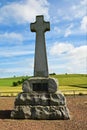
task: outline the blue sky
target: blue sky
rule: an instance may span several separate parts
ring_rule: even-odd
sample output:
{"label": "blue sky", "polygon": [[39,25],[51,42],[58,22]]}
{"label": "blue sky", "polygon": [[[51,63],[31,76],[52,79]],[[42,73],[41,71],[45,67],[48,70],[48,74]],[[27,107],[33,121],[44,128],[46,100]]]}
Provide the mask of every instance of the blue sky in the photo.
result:
{"label": "blue sky", "polygon": [[35,19],[36,15],[44,15],[45,22],[46,21],[50,21],[50,26],[51,30],[50,31],[45,33],[47,52],[48,61],[49,73],[53,73],[54,72],[58,74],[67,73],[87,73],[87,7],[87,0],[0,0],[0,77],[10,77],[16,75],[16,76],[27,75],[33,75],[34,68],[35,37],[35,33],[30,32],[30,24],[31,22],[35,22]]}

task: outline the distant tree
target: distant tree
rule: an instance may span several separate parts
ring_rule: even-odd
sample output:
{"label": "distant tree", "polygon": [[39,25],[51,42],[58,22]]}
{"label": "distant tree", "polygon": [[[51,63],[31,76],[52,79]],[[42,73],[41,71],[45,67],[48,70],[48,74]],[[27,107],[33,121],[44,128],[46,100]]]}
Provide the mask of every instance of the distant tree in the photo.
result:
{"label": "distant tree", "polygon": [[23,83],[25,80],[25,78],[22,78],[21,82]]}
{"label": "distant tree", "polygon": [[56,73],[52,73],[49,75],[56,75]]}
{"label": "distant tree", "polygon": [[29,78],[28,77],[27,75],[25,78],[22,78],[21,83],[22,83]]}
{"label": "distant tree", "polygon": [[19,84],[17,82],[13,82],[13,86],[17,86]]}
{"label": "distant tree", "polygon": [[53,75],[56,75],[56,73],[53,73]]}
{"label": "distant tree", "polygon": [[19,79],[19,81],[17,81],[18,85],[20,85],[22,83]]}
{"label": "distant tree", "polygon": [[24,77],[26,78],[21,78],[23,79],[16,81],[18,82],[14,82],[13,81],[12,86],[17,86],[21,84],[26,80],[28,79],[28,76]]}

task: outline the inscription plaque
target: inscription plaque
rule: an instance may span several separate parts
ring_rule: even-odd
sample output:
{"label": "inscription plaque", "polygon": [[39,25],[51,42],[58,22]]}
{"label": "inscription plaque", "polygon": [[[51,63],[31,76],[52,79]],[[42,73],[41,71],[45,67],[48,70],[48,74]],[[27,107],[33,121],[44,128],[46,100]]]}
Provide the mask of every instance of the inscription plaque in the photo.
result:
{"label": "inscription plaque", "polygon": [[43,91],[48,92],[48,83],[33,83],[33,91]]}

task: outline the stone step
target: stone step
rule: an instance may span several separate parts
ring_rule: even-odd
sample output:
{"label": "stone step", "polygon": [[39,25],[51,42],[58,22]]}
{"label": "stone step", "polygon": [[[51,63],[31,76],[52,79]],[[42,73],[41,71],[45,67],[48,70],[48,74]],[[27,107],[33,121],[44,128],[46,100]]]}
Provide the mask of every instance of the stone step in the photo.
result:
{"label": "stone step", "polygon": [[62,119],[66,120],[70,118],[69,115],[69,114],[68,110],[66,106],[16,106],[15,108],[11,113],[11,118],[16,119],[14,118],[19,119],[51,119],[49,120],[53,119],[51,120],[56,119]]}
{"label": "stone step", "polygon": [[66,103],[66,101],[64,95],[58,92],[59,93],[27,93],[21,92],[23,93],[19,93],[15,101],[15,106],[24,105],[24,106],[27,105],[38,106],[36,105],[47,106],[54,106],[65,105]]}

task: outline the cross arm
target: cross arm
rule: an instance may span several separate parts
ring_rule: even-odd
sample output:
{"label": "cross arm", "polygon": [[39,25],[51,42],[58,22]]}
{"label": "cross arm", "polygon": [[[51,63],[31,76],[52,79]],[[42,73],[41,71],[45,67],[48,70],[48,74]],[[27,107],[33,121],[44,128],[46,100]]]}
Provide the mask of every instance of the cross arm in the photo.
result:
{"label": "cross arm", "polygon": [[31,32],[36,32],[35,27],[36,21],[35,23],[31,23],[30,26]]}
{"label": "cross arm", "polygon": [[49,31],[50,31],[50,22],[43,22],[45,23],[44,27],[45,25],[44,29],[45,28],[44,32]]}

